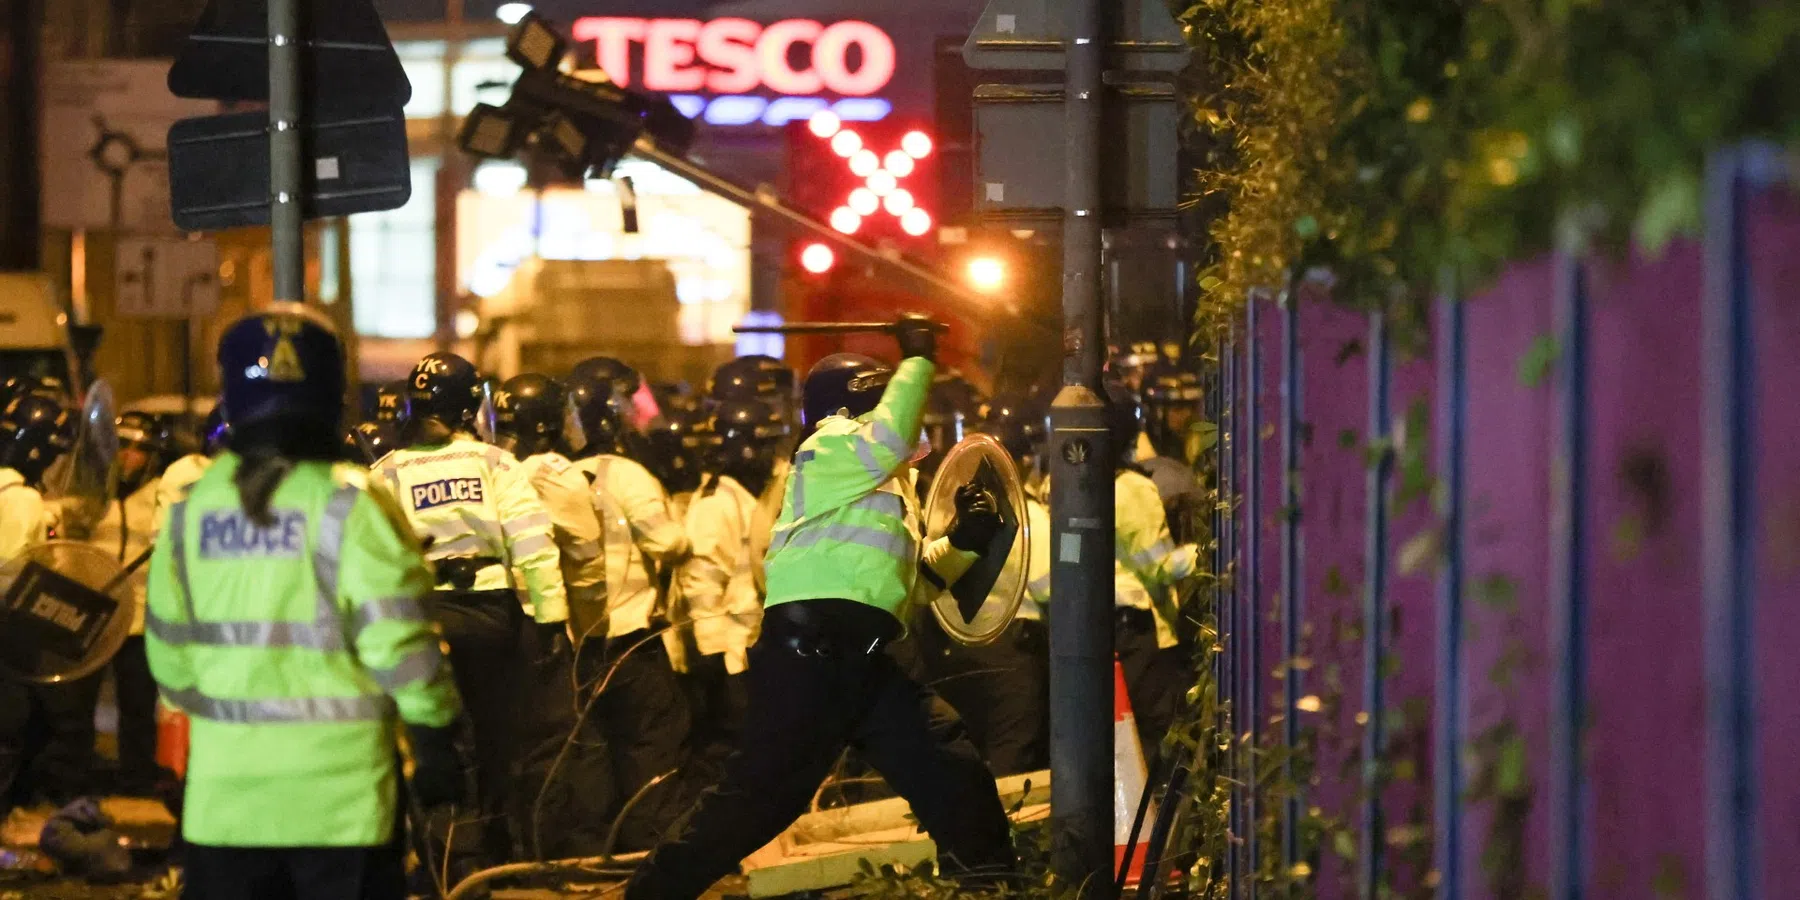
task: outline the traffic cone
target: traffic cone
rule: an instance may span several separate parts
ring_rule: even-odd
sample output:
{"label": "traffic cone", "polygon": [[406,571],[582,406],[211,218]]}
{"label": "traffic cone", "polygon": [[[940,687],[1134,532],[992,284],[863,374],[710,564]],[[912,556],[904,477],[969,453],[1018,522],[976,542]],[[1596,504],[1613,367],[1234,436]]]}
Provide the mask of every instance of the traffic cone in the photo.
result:
{"label": "traffic cone", "polygon": [[[1122,666],[1115,655],[1114,791],[1115,853],[1115,873],[1124,864],[1137,811],[1147,786],[1146,764],[1128,693]],[[1125,883],[1131,885],[1139,884],[1147,851],[1147,828],[1139,835]],[[1145,822],[1154,821],[1157,812],[1152,808],[1147,813]]]}
{"label": "traffic cone", "polygon": [[157,740],[155,757],[157,764],[173,772],[179,777],[185,777],[189,748],[189,721],[185,714],[159,702],[156,708]]}

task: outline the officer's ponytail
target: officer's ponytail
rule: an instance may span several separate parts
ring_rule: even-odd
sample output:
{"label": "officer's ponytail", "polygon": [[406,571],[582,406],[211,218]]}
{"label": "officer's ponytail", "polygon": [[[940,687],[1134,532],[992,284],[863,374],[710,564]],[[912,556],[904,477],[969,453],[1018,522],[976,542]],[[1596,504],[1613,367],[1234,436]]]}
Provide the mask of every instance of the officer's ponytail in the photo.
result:
{"label": "officer's ponytail", "polygon": [[269,509],[273,494],[301,460],[331,461],[337,457],[339,441],[332,428],[313,421],[276,418],[232,427],[228,446],[241,459],[233,478],[243,510],[253,523],[266,527],[275,524]]}

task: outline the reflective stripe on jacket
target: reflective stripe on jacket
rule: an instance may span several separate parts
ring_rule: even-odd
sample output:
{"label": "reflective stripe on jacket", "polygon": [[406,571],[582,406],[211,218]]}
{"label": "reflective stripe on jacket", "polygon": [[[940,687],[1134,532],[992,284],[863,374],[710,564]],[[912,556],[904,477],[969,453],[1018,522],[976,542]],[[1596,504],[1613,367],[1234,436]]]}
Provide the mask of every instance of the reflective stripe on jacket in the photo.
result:
{"label": "reflective stripe on jacket", "polygon": [[518,463],[549,513],[553,527],[553,536],[560,552],[560,563],[571,616],[579,618],[575,610],[589,610],[591,615],[601,614],[605,607],[606,591],[602,528],[593,494],[584,476],[569,460],[556,452],[535,454]]}
{"label": "reflective stripe on jacket", "polygon": [[769,605],[824,597],[849,599],[883,609],[904,621],[921,554],[918,516],[909,478],[896,478],[910,460],[919,437],[922,412],[934,372],[932,363],[920,357],[903,360],[874,411],[856,419],[835,416],[825,419],[797,451],[765,564]]}
{"label": "reflective stripe on jacket", "polygon": [[754,643],[760,630],[762,603],[753,575],[750,535],[757,498],[732,477],[720,475],[711,490],[696,497],[690,505],[685,526],[692,543],[692,555],[679,567],[678,581],[685,608],[677,618],[690,618],[695,646],[702,655],[723,654],[728,673],[735,674],[745,671],[748,647]]}
{"label": "reflective stripe on jacket", "polygon": [[433,562],[454,557],[489,557],[502,561],[477,572],[473,590],[513,590],[516,571],[525,591],[524,600],[538,622],[562,622],[569,616],[559,553],[552,536],[552,519],[523,470],[511,454],[461,433],[444,445],[396,450],[377,462],[374,470],[391,486],[418,540],[427,547],[426,556]]}
{"label": "reflective stripe on jacket", "polygon": [[1159,645],[1166,647],[1175,645],[1171,589],[1175,582],[1193,575],[1197,565],[1197,548],[1193,545],[1176,546],[1172,541],[1161,496],[1149,478],[1133,470],[1122,470],[1115,479],[1115,605],[1153,611],[1157,616]]}
{"label": "reflective stripe on jacket", "polygon": [[[645,467],[623,456],[604,454],[577,461],[575,465],[589,477],[601,515],[606,565],[608,607],[607,636],[617,637],[647,628],[659,607],[657,566],[675,564],[688,553],[690,545],[683,526],[670,510],[670,501],[660,482]],[[594,625],[577,621],[578,632],[584,634]]]}
{"label": "reflective stripe on jacket", "polygon": [[192,724],[182,828],[187,841],[206,845],[275,847],[380,845],[391,839],[396,813],[396,731],[399,721],[434,727],[450,724],[460,712],[460,701],[423,600],[433,591],[432,577],[393,499],[350,466],[302,461],[288,474],[271,499],[272,526],[257,526],[242,510],[233,478],[240,460],[227,452],[168,514],[150,564],[146,651],[164,701],[187,714]]}

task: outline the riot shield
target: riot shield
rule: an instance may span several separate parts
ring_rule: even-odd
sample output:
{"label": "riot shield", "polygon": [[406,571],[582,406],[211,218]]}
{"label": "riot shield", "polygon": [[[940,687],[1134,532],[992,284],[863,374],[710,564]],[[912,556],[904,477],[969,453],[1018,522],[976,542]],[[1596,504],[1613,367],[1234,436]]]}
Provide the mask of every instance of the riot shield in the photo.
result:
{"label": "riot shield", "polygon": [[133,600],[127,573],[109,553],[83,542],[55,540],[31,547],[19,556],[0,565],[0,678],[38,683],[57,683],[81,678],[106,665],[130,634]]}
{"label": "riot shield", "polygon": [[924,511],[927,542],[945,535],[956,515],[954,494],[963,484],[978,483],[994,496],[1003,526],[973,566],[932,602],[932,610],[945,632],[959,643],[978,646],[998,639],[1014,618],[1023,600],[1029,567],[1030,544],[1022,483],[1013,461],[1002,445],[990,435],[976,434],[958,443],[946,454],[934,478]]}
{"label": "riot shield", "polygon": [[475,434],[482,442],[491,444],[497,441],[497,410],[494,397],[494,383],[490,380],[484,380],[480,386],[481,402],[477,411],[474,424]]}
{"label": "riot shield", "polygon": [[45,479],[52,499],[77,501],[63,506],[79,508],[78,516],[96,514],[107,502],[111,469],[119,448],[116,405],[109,384],[98,378],[89,388],[77,423],[74,446]]}

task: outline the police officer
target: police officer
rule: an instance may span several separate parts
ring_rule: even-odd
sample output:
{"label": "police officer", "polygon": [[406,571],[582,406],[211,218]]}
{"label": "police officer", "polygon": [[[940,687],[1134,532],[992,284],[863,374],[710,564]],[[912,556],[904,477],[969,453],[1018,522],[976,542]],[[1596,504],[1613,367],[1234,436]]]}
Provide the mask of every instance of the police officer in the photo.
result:
{"label": "police officer", "polygon": [[343,441],[342,459],[368,468],[398,447],[398,428],[374,420],[357,424],[346,431]]}
{"label": "police officer", "polygon": [[709,424],[714,439],[708,477],[688,511],[685,524],[692,543],[692,555],[679,566],[679,587],[697,653],[688,666],[694,711],[696,756],[714,777],[740,732],[748,699],[743,678],[749,649],[760,632],[763,601],[752,574],[751,529],[758,500],[773,475],[776,449],[788,431],[773,408],[757,399],[727,400],[717,405]]}
{"label": "police officer", "polygon": [[[562,385],[542,374],[522,374],[504,382],[494,394],[497,445],[518,457],[519,467],[549,512],[562,569],[572,627],[604,628],[606,600],[605,564],[601,524],[591,488],[575,465],[555,449],[561,442],[569,406]],[[549,823],[534,823],[533,833],[542,835],[551,847],[535,848],[553,856],[581,856],[603,852],[606,824],[601,818],[614,800],[610,760],[600,753],[593,759],[584,752],[566,761],[558,777],[554,815],[546,813]],[[581,636],[577,631],[537,650],[535,711],[525,733],[527,780],[535,792],[575,722],[571,667],[575,662],[565,641]],[[601,729],[584,725],[584,733],[592,732],[591,744],[603,741]]]}
{"label": "police officer", "polygon": [[515,797],[511,772],[524,745],[521,735],[533,691],[528,647],[551,645],[566,626],[568,607],[550,515],[511,452],[478,442],[470,432],[481,403],[480,378],[472,364],[453,353],[432,353],[413,368],[401,430],[404,446],[377,462],[374,471],[392,487],[411,526],[435,566],[434,612],[444,631],[474,734],[479,808],[484,817],[483,852],[504,859],[528,832],[517,814],[525,800]]}
{"label": "police officer", "polygon": [[408,395],[408,382],[404,379],[382,383],[376,390],[376,408],[373,421],[393,430],[397,430],[406,407],[406,399]]}
{"label": "police officer", "polygon": [[662,415],[650,424],[646,437],[651,454],[645,465],[662,484],[671,501],[672,510],[678,518],[683,517],[694,494],[701,487],[703,466],[701,450],[706,438],[707,416],[699,410],[664,407]]}
{"label": "police officer", "polygon": [[[678,635],[662,634],[668,641],[657,640],[654,629],[668,621],[663,576],[687,555],[691,545],[680,520],[673,515],[665,489],[647,468],[625,455],[637,385],[636,374],[616,361],[602,358],[578,365],[568,383],[581,433],[568,442],[580,447],[575,463],[592,485],[601,511],[606,563],[608,605],[603,653],[580,652],[578,673],[586,686],[607,685],[597,704],[613,758],[615,782],[621,797],[630,798],[656,778],[682,764],[692,724],[687,702],[671,663],[669,646]],[[677,791],[653,790],[627,809],[621,828],[621,846],[635,850],[651,846],[679,812]]]}
{"label": "police officer", "polygon": [[752,576],[759,593],[766,588],[763,563],[774,524],[779,515],[792,455],[792,443],[798,436],[794,372],[778,360],[764,355],[748,355],[723,363],[712,376],[709,393],[715,405],[734,400],[753,400],[765,403],[775,410],[781,424],[787,431],[774,452],[774,468],[765,488],[760,493],[750,529]]}
{"label": "police officer", "polygon": [[[139,411],[127,411],[116,419],[119,448],[109,480],[110,501],[103,514],[87,533],[86,542],[115,557],[122,566],[129,567],[148,551],[156,535],[159,517],[160,477],[171,442],[166,425],[154,415]],[[146,568],[138,567],[127,580],[133,603],[130,635],[110,663],[117,694],[118,718],[119,790],[127,795],[152,795],[162,774],[156,762],[156,689],[145,657],[144,608],[148,580]]]}
{"label": "police officer", "polygon": [[[1025,595],[1014,621],[997,641],[980,647],[948,646],[938,663],[944,670],[940,691],[967,717],[972,737],[997,775],[1004,776],[1040,770],[1048,766],[1048,636],[1043,619],[1048,600],[1049,522],[1047,505],[1034,484],[1028,487],[1021,516],[1027,518],[1032,546],[1029,572],[1002,572],[1002,578],[1026,578]],[[1003,395],[990,402],[980,430],[999,439],[1022,474],[1030,471],[1048,433],[1045,411],[1019,395]],[[996,583],[998,593],[1018,589],[1018,583]]]}
{"label": "police officer", "polygon": [[1179,697],[1185,685],[1180,654],[1169,652],[1176,644],[1174,590],[1178,582],[1196,573],[1199,548],[1193,544],[1176,545],[1171,538],[1162,498],[1154,483],[1132,459],[1140,428],[1138,399],[1125,385],[1107,383],[1111,435],[1115,454],[1115,647],[1124,675],[1145,752],[1155,754],[1176,711]]}
{"label": "police officer", "polygon": [[821,361],[808,375],[803,396],[804,423],[813,432],[801,443],[767,564],[768,595],[762,636],[749,655],[750,707],[744,734],[721,783],[701,796],[680,835],[665,842],[638,868],[626,890],[627,898],[693,899],[799,816],[846,745],[853,743],[906,800],[920,823],[937,842],[945,871],[1005,871],[1014,861],[1010,829],[991,774],[960,728],[931,729],[932,691],[906,675],[882,647],[899,636],[916,588],[938,589],[960,577],[1001,524],[992,499],[976,488],[957,492],[957,514],[948,535],[921,549],[911,466],[933,371],[934,333],[928,323],[914,323],[899,335],[904,360],[896,371],[860,355],[838,354]]}
{"label": "police officer", "polygon": [[229,429],[224,419],[223,403],[217,403],[204,419],[201,430],[201,446],[198,452],[187,454],[170,463],[159,480],[157,498],[159,510],[168,508],[185,496],[188,489],[199,480],[215,458],[223,451]]}
{"label": "police officer", "polygon": [[235,323],[220,340],[219,357],[231,427],[228,449],[169,511],[150,566],[148,646],[150,665],[164,699],[191,719],[190,754],[183,808],[186,897],[195,900],[278,895],[303,900],[404,898],[395,732],[404,724],[416,764],[412,785],[423,802],[452,800],[460,782],[448,727],[460,709],[457,691],[425,608],[432,577],[393,497],[352,467],[336,465],[345,359],[343,347],[326,318],[296,304],[282,303]]}
{"label": "police officer", "polygon": [[[616,423],[603,440],[620,454],[647,466],[652,455],[644,432],[654,414],[643,407],[647,399],[652,407],[653,399],[646,390],[642,375],[633,367],[613,357],[593,357],[575,364],[566,383],[572,392],[578,384],[606,383],[612,391],[611,411],[616,417]],[[592,454],[592,450],[584,453],[581,448],[571,446],[568,454],[573,460]],[[568,439],[577,439],[572,435]]]}
{"label": "police officer", "polygon": [[1202,432],[1198,429],[1202,394],[1197,375],[1172,364],[1160,361],[1146,372],[1141,396],[1143,430],[1151,452],[1139,455],[1137,462],[1156,485],[1165,505],[1171,528],[1177,540],[1200,542],[1204,536],[1201,530],[1208,505],[1204,489],[1190,462],[1206,447],[1201,444]]}
{"label": "police officer", "polygon": [[[98,675],[70,683],[36,686],[0,681],[0,809],[42,798],[60,804],[89,790],[95,735],[93,712],[100,685]],[[0,563],[48,540],[56,512],[42,497],[44,472],[73,447],[76,414],[52,395],[24,391],[15,393],[0,412]]]}

